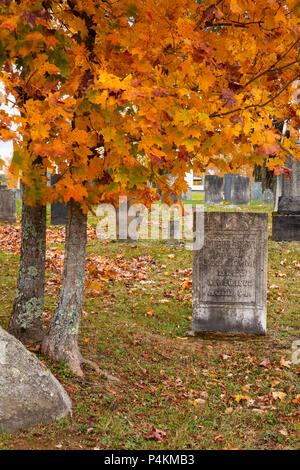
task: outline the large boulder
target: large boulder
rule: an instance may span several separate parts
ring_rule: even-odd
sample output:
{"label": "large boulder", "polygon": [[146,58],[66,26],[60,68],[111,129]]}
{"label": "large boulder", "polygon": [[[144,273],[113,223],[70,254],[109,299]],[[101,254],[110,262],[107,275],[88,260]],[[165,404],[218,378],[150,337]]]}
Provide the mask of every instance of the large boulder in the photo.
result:
{"label": "large boulder", "polygon": [[42,423],[44,424],[52,422],[65,416],[71,411],[71,401],[67,393],[61,385],[47,368],[15,338],[0,327],[0,432],[5,432],[12,433],[17,431],[22,428],[27,428],[36,424]]}

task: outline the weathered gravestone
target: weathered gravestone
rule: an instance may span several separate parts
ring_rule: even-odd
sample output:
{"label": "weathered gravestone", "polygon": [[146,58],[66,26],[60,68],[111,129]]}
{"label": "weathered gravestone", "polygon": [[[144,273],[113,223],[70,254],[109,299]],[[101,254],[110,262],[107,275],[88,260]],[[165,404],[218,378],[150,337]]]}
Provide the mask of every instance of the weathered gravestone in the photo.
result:
{"label": "weathered gravestone", "polygon": [[238,176],[238,174],[225,174],[224,177],[224,201],[227,202],[231,202],[231,193],[232,179],[234,176]]}
{"label": "weathered gravestone", "polygon": [[251,201],[262,201],[262,183],[260,182],[251,182]]}
{"label": "weathered gravestone", "polygon": [[181,225],[179,220],[169,220],[168,223],[168,238],[166,242],[167,245],[179,246],[180,245],[181,235]]}
{"label": "weathered gravestone", "polygon": [[273,193],[271,189],[265,189],[264,193],[263,191],[263,196],[262,200],[263,204],[273,204],[274,200],[274,198]]}
{"label": "weathered gravestone", "polygon": [[71,412],[71,401],[67,393],[48,369],[15,338],[0,327],[0,432],[6,432],[11,433],[16,432],[20,429],[29,427],[38,424],[44,424],[52,422],[65,416]]}
{"label": "weathered gravestone", "polygon": [[131,242],[136,242],[139,238],[139,234],[138,232],[144,218],[142,211],[137,211],[137,214],[131,215],[130,207],[135,203],[132,199],[127,201],[120,201],[119,207],[117,208],[116,215],[116,237],[118,241]]}
{"label": "weathered gravestone", "polygon": [[205,178],[204,186],[205,194],[205,204],[207,205],[220,204],[223,202],[223,178],[216,175],[206,175]]}
{"label": "weathered gravestone", "polygon": [[1,188],[0,191],[0,222],[15,223],[16,221],[16,196],[15,191],[11,189]]}
{"label": "weathered gravestone", "polygon": [[300,196],[291,197],[287,196],[281,196],[279,199],[278,208],[278,212],[285,215],[292,214],[300,214]]}
{"label": "weathered gravestone", "polygon": [[273,213],[272,218],[272,239],[275,241],[300,241],[300,213],[296,214],[285,214]]}
{"label": "weathered gravestone", "polygon": [[249,182],[249,178],[244,176],[238,175],[233,175],[232,179],[231,180],[231,192],[230,199],[233,205],[234,204],[249,204],[250,200]]}
{"label": "weathered gravestone", "polygon": [[275,211],[277,208],[277,212],[273,212],[272,217],[272,238],[276,241],[300,241],[300,162],[288,159],[286,164],[289,168],[293,169],[290,180],[281,175],[277,176],[276,200],[275,207]]}
{"label": "weathered gravestone", "polygon": [[[57,201],[51,204],[51,224],[54,225],[65,225],[67,220],[67,205],[61,202]],[[55,183],[59,180],[60,175],[56,174],[52,175],[51,176],[51,185],[55,187]]]}
{"label": "weathered gravestone", "polygon": [[268,214],[261,213],[209,212],[204,214],[204,242],[202,248],[193,251],[193,317],[192,326],[193,332],[202,331],[212,331],[257,334],[266,334],[266,300],[267,278],[267,244]]}

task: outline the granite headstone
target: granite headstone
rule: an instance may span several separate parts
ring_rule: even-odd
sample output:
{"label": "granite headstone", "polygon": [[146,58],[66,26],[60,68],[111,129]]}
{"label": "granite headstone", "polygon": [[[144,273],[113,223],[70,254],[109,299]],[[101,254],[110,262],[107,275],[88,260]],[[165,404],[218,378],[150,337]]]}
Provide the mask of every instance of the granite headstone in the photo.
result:
{"label": "granite headstone", "polygon": [[262,335],[266,333],[266,303],[267,281],[267,255],[268,213],[261,213],[208,212],[204,214],[204,242],[202,248],[193,251],[193,313],[192,328],[193,332],[204,331],[233,332]]}
{"label": "granite headstone", "polygon": [[178,220],[169,220],[168,223],[168,238],[166,242],[167,245],[171,245],[178,246],[180,245],[181,235],[181,228],[180,221]]}
{"label": "granite headstone", "polygon": [[123,242],[135,242],[138,240],[139,236],[138,232],[144,218],[144,214],[141,212],[136,213],[138,214],[132,215],[130,213],[130,207],[135,202],[131,200],[121,201],[117,209],[116,214],[116,237],[118,241]]}
{"label": "granite headstone", "polygon": [[239,175],[233,175],[232,179],[231,180],[231,200],[232,204],[249,204],[250,200],[249,181],[249,177],[247,177]]}
{"label": "granite headstone", "polygon": [[[54,225],[65,225],[67,220],[67,205],[61,202],[57,201],[51,204],[51,224]],[[51,185],[55,187],[55,183],[59,180],[60,175],[56,174],[52,175],[51,176]]]}
{"label": "granite headstone", "polygon": [[263,191],[263,196],[262,200],[263,204],[273,204],[274,200],[274,198],[273,193],[271,189],[265,189],[264,193]]}
{"label": "granite headstone", "polygon": [[238,176],[238,174],[225,174],[224,177],[224,202],[231,202],[231,193],[232,179],[234,176]]}
{"label": "granite headstone", "polygon": [[223,178],[216,175],[206,175],[205,178],[204,186],[205,190],[205,204],[207,205],[222,204],[223,200]]}
{"label": "granite headstone", "polygon": [[260,182],[251,182],[251,201],[262,201],[262,183]]}
{"label": "granite headstone", "polygon": [[14,190],[12,189],[7,189],[1,186],[0,191],[0,222],[13,223],[17,222],[16,221],[16,195]]}
{"label": "granite headstone", "polygon": [[291,179],[287,179],[282,175],[277,176],[276,198],[275,211],[272,215],[272,238],[276,241],[300,241],[300,161],[293,161],[289,158],[285,164],[294,171],[291,172]]}

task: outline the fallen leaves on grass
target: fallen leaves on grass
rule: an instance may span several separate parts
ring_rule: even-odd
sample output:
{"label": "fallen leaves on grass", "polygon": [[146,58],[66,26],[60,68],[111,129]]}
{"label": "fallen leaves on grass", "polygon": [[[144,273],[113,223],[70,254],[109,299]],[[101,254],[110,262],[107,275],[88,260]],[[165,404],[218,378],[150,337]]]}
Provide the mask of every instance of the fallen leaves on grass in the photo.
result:
{"label": "fallen leaves on grass", "polygon": [[259,365],[262,367],[270,367],[271,363],[269,359],[267,358],[263,360]]}
{"label": "fallen leaves on grass", "polygon": [[163,431],[154,427],[153,427],[149,433],[145,436],[148,439],[152,439],[156,440],[160,442],[162,442],[166,436],[166,432]]}
{"label": "fallen leaves on grass", "polygon": [[292,400],[294,404],[299,405],[300,405],[300,394],[296,394],[298,395],[295,397],[296,398]]}
{"label": "fallen leaves on grass", "polygon": [[283,367],[290,368],[291,364],[291,361],[286,361],[282,356],[280,360],[280,365]]}
{"label": "fallen leaves on grass", "polygon": [[274,400],[278,400],[283,401],[285,399],[286,395],[286,393],[278,391],[272,391],[272,398],[273,396]]}
{"label": "fallen leaves on grass", "polygon": [[[0,225],[0,250],[18,255],[20,254],[21,240],[21,225]],[[47,228],[46,233],[47,245],[55,244],[53,245],[63,244],[65,240],[65,226],[51,226]],[[88,224],[87,233],[87,237],[89,241],[96,238],[96,232],[95,228]]]}
{"label": "fallen leaves on grass", "polygon": [[246,395],[242,395],[238,394],[234,396],[236,402],[237,401],[238,403],[243,400],[248,401],[246,400],[251,400],[251,397],[250,397]]}
{"label": "fallen leaves on grass", "polygon": [[181,285],[180,288],[179,293],[181,293],[186,289],[190,289],[191,291],[192,287],[192,280],[191,278],[187,278]]}
{"label": "fallen leaves on grass", "polygon": [[206,403],[206,400],[202,398],[198,398],[192,401],[193,405],[202,405]]}

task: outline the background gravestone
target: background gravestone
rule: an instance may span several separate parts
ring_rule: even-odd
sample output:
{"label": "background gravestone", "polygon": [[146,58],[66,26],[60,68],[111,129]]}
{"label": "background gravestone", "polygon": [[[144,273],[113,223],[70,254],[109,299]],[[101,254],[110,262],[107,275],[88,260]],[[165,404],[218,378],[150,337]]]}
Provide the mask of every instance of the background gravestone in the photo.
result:
{"label": "background gravestone", "polygon": [[205,178],[204,186],[205,194],[205,204],[208,205],[218,204],[222,204],[223,200],[223,178],[216,175],[206,175]]}
{"label": "background gravestone", "polygon": [[232,179],[234,176],[238,176],[238,174],[225,174],[224,177],[224,201],[227,202],[231,202],[231,193]]}
{"label": "background gravestone", "polygon": [[[138,241],[139,237],[139,228],[142,223],[145,215],[141,212],[134,215],[129,215],[129,210],[131,205],[134,204],[134,200],[128,199],[128,201],[120,201],[119,206],[116,212],[116,239],[121,242],[134,242]],[[131,235],[129,234],[129,225],[135,234]]]}
{"label": "background gravestone", "polygon": [[300,213],[296,214],[285,214],[273,213],[272,218],[272,239],[275,241],[300,241]]}
{"label": "background gravestone", "polygon": [[277,176],[276,199],[275,208],[277,208],[277,212],[273,212],[272,217],[272,238],[276,241],[300,241],[300,162],[287,159],[286,164],[289,168],[294,169],[291,173],[291,179],[289,180],[282,175]]}
{"label": "background gravestone", "polygon": [[[54,225],[65,225],[67,220],[67,205],[58,201],[51,204],[51,224]],[[60,176],[60,175],[56,174],[55,175],[51,175],[51,186],[55,186],[55,184],[58,180]]]}
{"label": "background gravestone", "polygon": [[232,204],[249,204],[250,200],[249,181],[249,177],[247,177],[239,175],[233,175],[232,179],[231,180],[231,200]]}
{"label": "background gravestone", "polygon": [[300,196],[291,197],[287,196],[281,196],[279,199],[278,208],[278,212],[281,214],[286,214],[284,215],[293,214],[300,214]]}
{"label": "background gravestone", "polygon": [[0,222],[15,223],[16,221],[16,195],[14,190],[12,189],[8,189],[1,187],[0,190]]}
{"label": "background gravestone", "polygon": [[167,245],[179,246],[180,245],[181,235],[181,225],[179,220],[169,220],[168,223],[168,239],[166,242]]}
{"label": "background gravestone", "polygon": [[193,251],[193,317],[192,326],[193,332],[202,331],[212,331],[257,334],[266,334],[267,257],[268,213],[260,213],[208,212],[204,214],[204,244],[201,249]]}
{"label": "background gravestone", "polygon": [[273,204],[274,200],[274,198],[273,193],[271,189],[266,189],[263,193],[263,198],[262,200],[263,204]]}
{"label": "background gravestone", "polygon": [[251,201],[262,201],[262,183],[260,182],[251,182]]}
{"label": "background gravestone", "polygon": [[0,432],[6,432],[11,433],[16,432],[20,429],[29,427],[38,424],[44,424],[52,422],[65,416],[71,412],[71,401],[65,390],[47,368],[15,338],[0,327]]}

